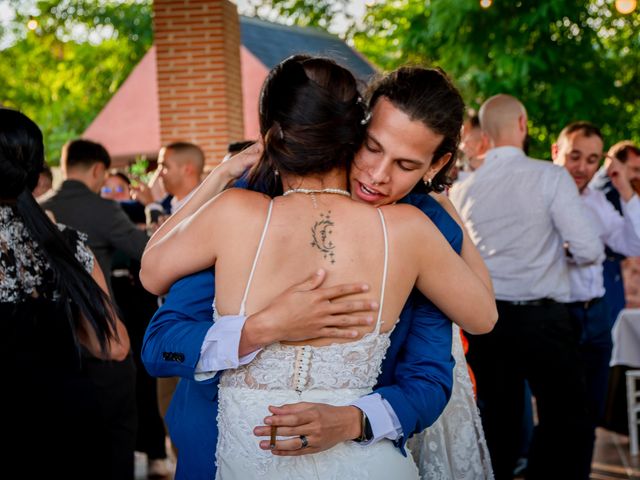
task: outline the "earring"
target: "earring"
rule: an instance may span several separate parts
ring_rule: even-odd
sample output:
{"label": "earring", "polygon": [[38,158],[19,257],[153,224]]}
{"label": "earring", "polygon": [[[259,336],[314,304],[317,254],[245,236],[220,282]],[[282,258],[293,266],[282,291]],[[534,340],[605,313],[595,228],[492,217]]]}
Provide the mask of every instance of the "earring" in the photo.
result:
{"label": "earring", "polygon": [[430,177],[429,179],[423,180],[425,187],[427,187],[429,189],[433,188],[432,187],[432,181]]}
{"label": "earring", "polygon": [[279,170],[276,168],[274,168],[273,173],[274,171],[274,176],[278,177],[280,174],[279,175]]}

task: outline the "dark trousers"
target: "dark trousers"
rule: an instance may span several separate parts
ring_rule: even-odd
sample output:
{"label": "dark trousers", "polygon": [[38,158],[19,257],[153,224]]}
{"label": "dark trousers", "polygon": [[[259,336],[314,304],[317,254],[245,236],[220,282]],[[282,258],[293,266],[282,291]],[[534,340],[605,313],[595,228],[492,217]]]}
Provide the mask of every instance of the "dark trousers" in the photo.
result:
{"label": "dark trousers", "polygon": [[590,467],[590,419],[587,405],[584,369],[578,346],[580,329],[571,321],[567,307],[563,304],[549,303],[542,305],[516,305],[497,301],[499,319],[493,331],[485,335],[468,335],[470,347],[467,357],[477,379],[478,402],[496,479],[511,479],[519,452],[524,400],[524,381],[528,381],[536,402],[539,422],[535,428],[529,454],[527,479],[588,479]]}
{"label": "dark trousers", "polygon": [[157,379],[149,375],[145,368],[141,359],[141,350],[145,331],[151,318],[157,309],[157,298],[144,290],[140,284],[132,276],[112,277],[111,281],[115,299],[119,307],[130,337],[131,347],[136,367],[135,388],[136,386],[137,422],[136,450],[147,454],[149,459],[161,459],[166,458],[165,438],[166,434],[163,420],[159,412],[157,392]]}
{"label": "dark trousers", "polygon": [[605,297],[609,310],[610,322],[612,326],[619,313],[625,306],[625,301],[624,286],[621,265],[621,259],[617,257],[607,258],[603,264],[603,273],[605,292]]}
{"label": "dark trousers", "polygon": [[609,367],[612,351],[611,326],[608,306],[603,298],[588,304],[577,302],[570,304],[569,308],[572,319],[576,322],[581,330],[580,349],[585,368],[587,398],[592,416],[591,422],[592,426],[592,451],[595,444],[595,427],[602,422],[604,411],[608,385]]}

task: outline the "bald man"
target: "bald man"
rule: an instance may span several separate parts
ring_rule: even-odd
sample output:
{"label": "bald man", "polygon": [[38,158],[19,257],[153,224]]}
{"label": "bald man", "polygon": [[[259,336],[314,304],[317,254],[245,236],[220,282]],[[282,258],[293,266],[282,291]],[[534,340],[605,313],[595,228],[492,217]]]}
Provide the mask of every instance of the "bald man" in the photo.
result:
{"label": "bald man", "polygon": [[571,296],[567,261],[588,265],[602,258],[604,247],[589,221],[571,176],[562,167],[527,157],[523,151],[527,130],[527,115],[524,107],[514,96],[497,95],[484,102],[479,113],[481,127],[490,143],[483,166],[472,175],[452,187],[450,197],[460,213],[492,276],[500,320],[490,334],[479,336],[468,335],[470,346],[468,359],[477,377],[478,400],[496,479],[511,479],[517,458],[524,402],[524,384],[527,379],[537,402],[538,422],[530,448],[527,478],[588,479],[591,455],[585,381],[578,345],[579,330],[572,322],[566,304]]}
{"label": "bald man", "polygon": [[189,195],[200,183],[204,167],[204,153],[197,145],[186,142],[175,142],[164,147],[159,151],[158,166],[163,184],[165,189],[168,194],[172,195],[171,208],[171,213],[175,212],[184,202]]}

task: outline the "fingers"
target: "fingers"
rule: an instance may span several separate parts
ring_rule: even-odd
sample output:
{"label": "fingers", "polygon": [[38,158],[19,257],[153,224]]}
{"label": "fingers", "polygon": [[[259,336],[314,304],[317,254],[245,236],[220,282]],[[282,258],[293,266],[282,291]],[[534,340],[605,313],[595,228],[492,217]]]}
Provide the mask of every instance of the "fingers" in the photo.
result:
{"label": "fingers", "polygon": [[[305,434],[309,435],[310,428],[307,424],[302,426],[290,427],[278,427],[277,431],[277,435],[283,437],[290,437],[297,436]],[[253,432],[255,436],[262,437],[269,437],[271,432],[271,427],[263,426],[259,426],[254,428]],[[267,441],[267,445],[270,443]]]}
{"label": "fingers", "polygon": [[350,284],[344,284],[331,287],[324,288],[319,291],[320,298],[324,300],[333,301],[342,297],[353,294],[358,293],[366,292],[369,290],[369,286],[367,284],[357,283]]}
{"label": "fingers", "polygon": [[320,286],[324,281],[326,277],[326,271],[323,269],[319,269],[301,283],[291,288],[297,291],[309,291],[314,290]]}
{"label": "fingers", "polygon": [[332,315],[345,314],[360,312],[374,311],[378,309],[378,304],[376,301],[366,300],[352,300],[354,301],[336,302],[332,302],[328,308],[328,313]]}
{"label": "fingers", "polygon": [[[306,402],[299,402],[291,404],[287,404],[280,406],[268,406],[269,411],[275,415],[291,415],[309,411],[313,404]],[[298,425],[302,423],[277,423],[272,419],[276,418],[272,416],[265,418],[265,423],[278,426],[281,425],[285,426]]]}
{"label": "fingers", "polygon": [[[307,438],[307,446],[302,449],[302,441],[299,436],[289,439],[277,440],[275,448],[271,451],[277,455],[277,452],[283,452],[282,455],[290,455],[297,452],[298,456],[302,451],[305,454],[313,452],[312,440],[308,435]],[[260,447],[262,450],[271,450],[268,440],[258,442]]]}

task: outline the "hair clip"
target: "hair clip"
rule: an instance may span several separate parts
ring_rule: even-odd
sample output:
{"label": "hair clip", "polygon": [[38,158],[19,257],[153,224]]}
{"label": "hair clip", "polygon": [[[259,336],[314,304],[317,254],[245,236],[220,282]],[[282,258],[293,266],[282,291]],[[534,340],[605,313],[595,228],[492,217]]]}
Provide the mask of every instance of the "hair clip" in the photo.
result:
{"label": "hair clip", "polygon": [[367,125],[369,122],[371,118],[371,113],[369,110],[367,113],[366,111],[365,117],[360,121],[361,125]]}

